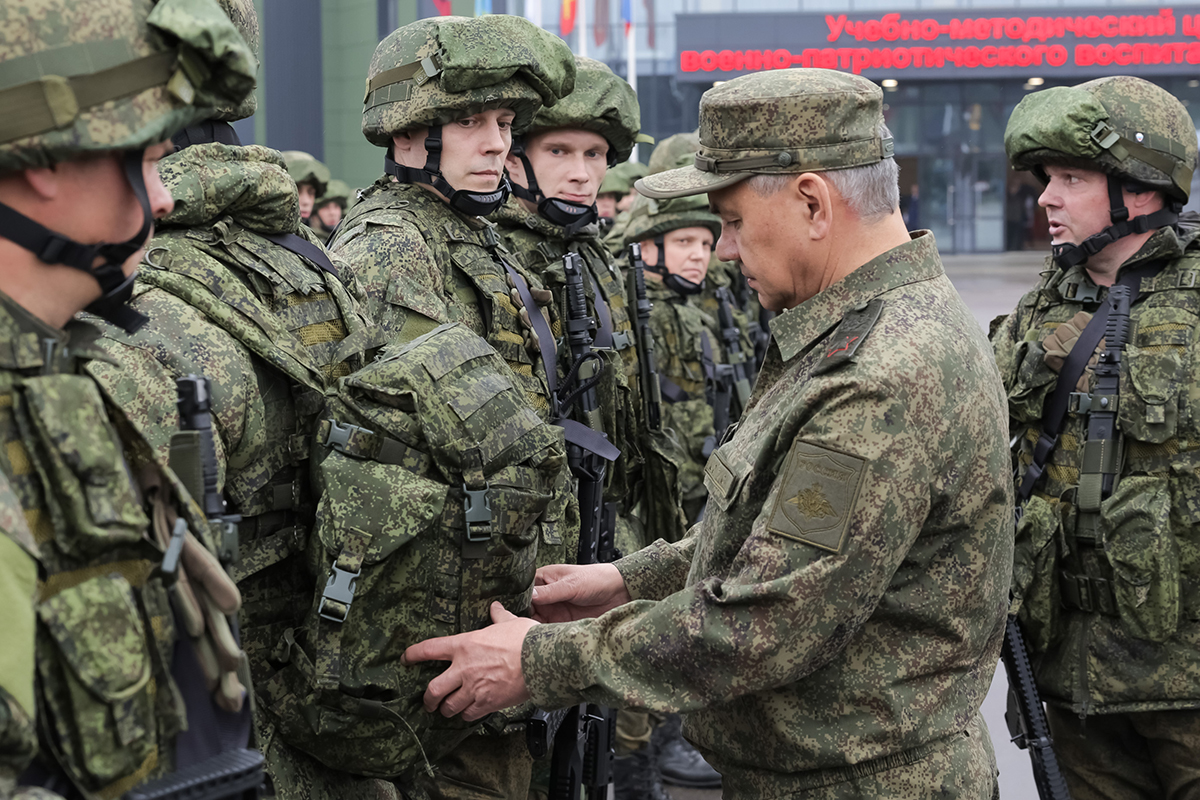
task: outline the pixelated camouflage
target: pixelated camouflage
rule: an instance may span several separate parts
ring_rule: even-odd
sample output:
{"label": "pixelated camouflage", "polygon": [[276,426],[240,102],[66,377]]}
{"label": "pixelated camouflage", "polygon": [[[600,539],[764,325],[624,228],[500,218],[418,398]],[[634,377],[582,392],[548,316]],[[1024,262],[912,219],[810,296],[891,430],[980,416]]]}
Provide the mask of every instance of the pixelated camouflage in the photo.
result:
{"label": "pixelated camouflage", "polygon": [[613,193],[623,195],[627,194],[632,190],[634,181],[646,174],[646,167],[638,162],[622,161],[607,170],[599,191],[600,195]]}
{"label": "pixelated camouflage", "polygon": [[281,152],[289,174],[296,185],[306,184],[313,185],[317,198],[325,193],[332,176],[328,167],[310,154],[303,151],[290,150]]}
{"label": "pixelated camouflage", "polygon": [[699,131],[674,134],[661,140],[652,152],[647,164],[649,174],[656,174],[682,166],[678,163],[683,156],[692,156],[700,150]]}
{"label": "pixelated camouflage", "polygon": [[1031,170],[1045,181],[1041,166],[1050,163],[1079,163],[1163,190],[1170,196],[1186,203],[1190,192],[1192,173],[1197,157],[1197,134],[1192,118],[1182,103],[1167,91],[1143,79],[1127,76],[1112,76],[1089,81],[1073,87],[1055,87],[1029,94],[1019,103],[1010,118],[1005,133],[1005,148],[1014,169]]}
{"label": "pixelated camouflage", "polygon": [[0,651],[0,796],[9,797],[14,791],[18,777],[37,751],[37,735],[34,720],[36,709],[34,694],[35,672],[34,646],[36,618],[34,610],[38,573],[36,558],[38,551],[21,506],[4,473],[0,471],[0,607],[5,608],[5,648]]}
{"label": "pixelated camouflage", "polygon": [[[775,340],[736,433],[710,457],[705,470],[710,500],[704,520],[680,544],[657,543],[616,563],[634,600],[596,619],[535,626],[524,637],[523,675],[536,703],[554,706],[583,701],[686,712],[684,734],[722,774],[725,796],[742,798],[815,797],[873,796],[990,798],[995,790],[995,763],[978,710],[995,672],[1006,613],[1013,535],[1006,435],[996,421],[1004,415],[1004,392],[978,324],[943,272],[932,236],[925,234],[874,259],[772,323]],[[846,355],[847,330],[857,330],[854,355]]]}
{"label": "pixelated camouflage", "polygon": [[[1102,503],[1095,545],[1080,526],[1081,510],[1075,505],[1088,415],[1068,413],[1042,479],[1027,504],[1017,529],[1013,581],[1014,603],[1026,631],[1043,700],[1074,716],[1194,708],[1200,699],[1200,483],[1190,465],[1200,445],[1200,408],[1193,388],[1200,380],[1194,356],[1200,334],[1194,310],[1200,299],[1191,279],[1200,274],[1200,247],[1194,227],[1181,236],[1171,227],[1157,230],[1121,270],[1156,261],[1166,262],[1158,276],[1142,281],[1140,298],[1131,308],[1131,335],[1122,359],[1117,427],[1123,437],[1121,469],[1111,496]],[[1018,481],[1031,463],[1045,399],[1058,383],[1050,339],[1081,312],[1094,313],[1108,292],[1097,288],[1082,265],[1061,271],[1048,262],[1038,287],[1026,294],[991,337],[1006,390]],[[1096,578],[1090,611],[1070,591],[1085,574]],[[1094,371],[1083,373],[1084,390],[1094,388]]]}
{"label": "pixelated camouflage", "polygon": [[693,165],[641,178],[635,185],[639,192],[650,197],[665,198],[703,193],[730,186],[754,174],[774,174],[837,170],[872,164],[892,156],[892,139],[881,137],[882,113],[882,89],[866,78],[826,69],[800,68],[747,74],[707,90],[700,100],[700,149]]}
{"label": "pixelated camouflage", "polygon": [[575,88],[575,62],[563,40],[520,17],[509,15],[488,15],[476,18],[436,17],[413,22],[396,30],[378,44],[369,66],[362,124],[363,135],[374,145],[389,148],[392,136],[414,128],[450,122],[480,111],[502,107],[514,110],[513,132],[523,133],[541,107],[553,105]]}
{"label": "pixelated camouflage", "polygon": [[316,438],[321,496],[316,526],[309,543],[309,569],[320,587],[346,573],[356,573],[349,596],[326,590],[305,621],[271,656],[276,674],[259,683],[264,709],[285,739],[331,767],[377,777],[402,777],[404,784],[453,748],[480,725],[427,713],[421,704],[424,690],[437,665],[405,666],[400,659],[407,646],[427,638],[481,628],[490,623],[489,603],[499,600],[516,613],[528,611],[539,539],[538,520],[556,497],[570,492],[562,430],[544,422],[527,406],[513,374],[489,344],[461,325],[443,325],[405,345],[386,348],[375,362],[342,381],[330,392],[326,433]]}
{"label": "pixelated camouflage", "polygon": [[632,243],[646,241],[674,230],[689,227],[702,227],[708,229],[713,235],[714,244],[720,236],[722,223],[719,217],[710,211],[707,195],[700,194],[660,200],[639,195],[630,209],[630,215],[623,233],[625,247]]}
{"label": "pixelated camouflage", "polygon": [[628,82],[614,74],[606,64],[597,60],[575,55],[576,74],[574,90],[552,106],[544,106],[536,114],[527,136],[533,136],[543,131],[564,128],[589,130],[603,136],[610,145],[610,163],[624,162],[628,159],[637,140],[640,128],[640,110],[636,94]]}
{"label": "pixelated camouflage", "polygon": [[45,166],[92,152],[140,149],[167,139],[176,131],[210,116],[216,106],[240,103],[254,88],[257,60],[216,0],[162,0],[153,6],[146,0],[37,0],[0,6],[0,28],[7,32],[0,50],[0,84],[9,87],[0,93],[0,104],[9,110],[0,129],[0,171]]}
{"label": "pixelated camouflage", "polygon": [[[253,0],[217,0],[228,15],[261,67],[261,37],[259,21]],[[248,118],[254,114],[257,109],[257,93],[252,90],[237,104],[219,103],[210,118],[225,121],[235,121]]]}

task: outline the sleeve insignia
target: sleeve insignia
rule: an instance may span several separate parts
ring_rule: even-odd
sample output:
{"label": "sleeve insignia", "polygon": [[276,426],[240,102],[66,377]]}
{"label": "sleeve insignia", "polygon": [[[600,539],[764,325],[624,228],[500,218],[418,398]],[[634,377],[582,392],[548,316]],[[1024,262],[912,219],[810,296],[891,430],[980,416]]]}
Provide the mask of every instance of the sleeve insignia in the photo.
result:
{"label": "sleeve insignia", "polygon": [[830,552],[840,553],[845,545],[851,516],[861,485],[866,463],[864,459],[798,440],[793,445],[781,471],[782,481],[767,522],[767,530]]}

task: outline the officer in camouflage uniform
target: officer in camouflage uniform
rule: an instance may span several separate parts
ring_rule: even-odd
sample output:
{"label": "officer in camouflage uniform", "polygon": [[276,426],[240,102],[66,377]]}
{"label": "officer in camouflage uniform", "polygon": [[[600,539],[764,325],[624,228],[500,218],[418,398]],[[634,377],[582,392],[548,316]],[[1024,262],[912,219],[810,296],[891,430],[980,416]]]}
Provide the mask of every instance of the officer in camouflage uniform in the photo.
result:
{"label": "officer in camouflage uniform", "polygon": [[[171,436],[177,428],[175,379],[189,374],[202,374],[212,381],[219,483],[232,511],[241,514],[239,560],[234,570],[244,601],[240,618],[243,640],[256,684],[263,684],[273,671],[266,661],[287,628],[297,625],[305,610],[295,599],[311,594],[315,578],[307,576],[301,551],[317,505],[308,481],[308,447],[327,383],[359,367],[368,344],[366,326],[317,237],[299,222],[297,190],[279,152],[255,145],[240,146],[230,123],[255,112],[254,93],[241,102],[218,107],[211,117],[174,137],[178,151],[160,161],[159,175],[174,198],[174,210],[159,222],[140,271],[131,306],[151,320],[132,335],[108,325],[100,344],[113,360],[94,362],[89,370],[151,444],[161,464],[168,461]],[[351,776],[329,770],[283,744],[260,714],[257,737],[279,797],[335,797],[352,790],[382,797],[396,794],[392,784],[375,780],[359,786]],[[220,0],[246,40],[257,51],[260,28],[250,0]]]}
{"label": "officer in camouflage uniform", "polygon": [[[362,192],[330,243],[331,250],[346,261],[365,294],[365,310],[381,341],[408,343],[448,322],[460,322],[491,344],[512,369],[526,402],[545,420],[552,411],[545,367],[528,315],[544,313],[536,307],[550,302],[550,295],[510,257],[494,227],[481,217],[501,206],[509,193],[502,166],[512,133],[526,129],[543,104],[552,105],[572,90],[576,70],[569,51],[560,39],[516,16],[492,15],[479,18],[442,17],[418,21],[399,29],[380,42],[370,63],[362,126],[366,139],[386,149],[384,177]],[[529,787],[531,764],[523,735],[473,736],[438,766],[437,778],[418,789],[436,797],[515,796]],[[565,507],[542,518],[538,557],[557,564],[577,549],[578,519]]]}
{"label": "officer in camouflage uniform", "polygon": [[[1032,170],[1047,186],[1038,203],[1047,210],[1054,251],[1039,282],[991,336],[1006,388],[1019,485],[1030,493],[1018,525],[1013,588],[1059,759],[1074,799],[1190,797],[1200,781],[1200,489],[1195,466],[1200,446],[1196,401],[1200,242],[1176,225],[1179,210],[1187,200],[1197,154],[1195,126],[1183,105],[1164,90],[1138,78],[1116,76],[1030,94],[1018,105],[1008,123],[1004,142],[1014,169]],[[1112,286],[1126,284],[1134,293],[1115,406],[1116,433],[1085,438],[1097,412],[1114,405],[1111,398],[1097,398],[1095,365],[1110,343],[1104,319]],[[1062,381],[1066,413],[1054,413],[1050,399]]]}
{"label": "officer in camouflage uniform", "polygon": [[297,187],[299,200],[299,212],[302,223],[311,227],[314,223],[313,213],[317,199],[324,195],[331,179],[331,174],[329,168],[306,151],[283,151],[282,156],[287,166],[287,170]]}
{"label": "officer in camouflage uniform", "polygon": [[[995,759],[979,709],[994,672],[1004,628],[1012,537],[1006,439],[994,422],[1004,412],[1003,388],[978,325],[944,274],[931,235],[909,237],[898,209],[897,172],[882,115],[882,91],[868,80],[830,70],[792,69],[743,76],[707,91],[701,100],[699,165],[642,179],[640,193],[662,199],[707,192],[723,226],[717,254],[741,265],[766,307],[782,312],[772,323],[773,343],[746,413],[705,467],[710,500],[704,521],[677,545],[660,542],[610,565],[545,567],[534,600],[535,616],[551,625],[512,617],[489,629],[410,647],[407,658],[454,661],[426,692],[426,706],[474,715],[526,696],[552,707],[584,701],[686,711],[685,733],[722,774],[724,796],[742,798],[995,797]],[[879,190],[842,196],[847,168]]]}
{"label": "officer in camouflage uniform", "polygon": [[[171,148],[168,137],[224,104],[236,104],[253,88],[254,56],[213,0],[162,0],[156,4],[115,0],[43,0],[0,8],[6,43],[0,50],[0,106],[7,110],[0,143],[0,435],[0,501],[6,618],[0,643],[5,662],[0,669],[0,795],[7,797],[117,797],[137,785],[216,756],[226,763],[257,755],[245,750],[250,724],[241,654],[226,617],[238,608],[237,589],[218,562],[206,519],[172,472],[156,468],[148,445],[84,369],[97,352],[95,327],[73,318],[82,308],[130,330],[146,321],[125,304],[133,284],[132,275],[155,219],[171,211],[172,200],[156,176],[155,162]],[[37,558],[36,627],[28,615],[32,572],[21,552]]]}

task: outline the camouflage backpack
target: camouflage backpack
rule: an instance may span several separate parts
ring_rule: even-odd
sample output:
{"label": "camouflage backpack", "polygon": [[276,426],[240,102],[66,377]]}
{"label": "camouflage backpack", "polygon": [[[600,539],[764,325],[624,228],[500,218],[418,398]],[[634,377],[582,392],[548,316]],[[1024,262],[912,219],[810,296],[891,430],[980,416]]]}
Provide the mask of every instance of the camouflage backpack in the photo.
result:
{"label": "camouflage backpack", "polygon": [[569,491],[562,434],[529,409],[509,367],[485,341],[459,324],[448,324],[384,354],[329,393],[329,417],[318,432],[313,461],[322,491],[316,526],[309,541],[309,567],[318,580],[313,604],[301,629],[288,630],[272,658],[275,674],[257,687],[283,738],[331,767],[375,777],[399,777],[439,759],[479,726],[423,711],[422,698],[426,685],[442,668],[436,665],[403,666],[400,655],[414,642],[487,626],[491,601],[498,600],[517,614],[528,609],[531,597],[540,517]]}

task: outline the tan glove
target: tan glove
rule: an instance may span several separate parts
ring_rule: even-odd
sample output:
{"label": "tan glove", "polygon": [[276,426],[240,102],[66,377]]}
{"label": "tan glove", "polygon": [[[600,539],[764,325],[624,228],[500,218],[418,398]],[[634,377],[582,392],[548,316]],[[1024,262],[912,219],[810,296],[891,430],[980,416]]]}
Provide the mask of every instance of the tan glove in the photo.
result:
{"label": "tan glove", "polygon": [[1067,358],[1082,332],[1092,317],[1088,312],[1080,311],[1071,319],[1061,324],[1047,336],[1043,343],[1044,355],[1044,363],[1056,373],[1060,372]]}
{"label": "tan glove", "polygon": [[[529,312],[517,289],[511,276],[506,274],[506,279],[509,286],[509,297],[517,311],[523,330],[524,346],[533,358],[541,358],[540,341],[529,316]],[[530,287],[529,293],[549,327],[552,322],[549,309],[553,301],[553,293],[549,290]]]}

